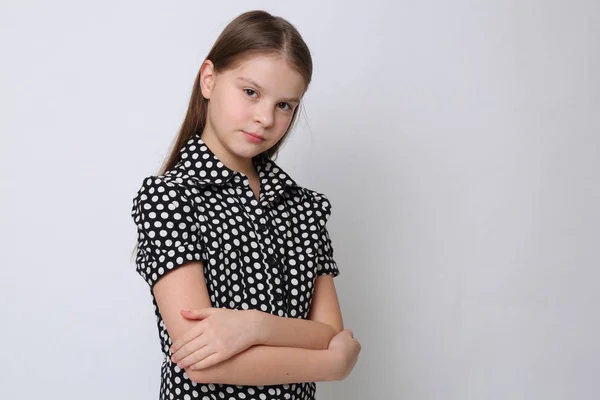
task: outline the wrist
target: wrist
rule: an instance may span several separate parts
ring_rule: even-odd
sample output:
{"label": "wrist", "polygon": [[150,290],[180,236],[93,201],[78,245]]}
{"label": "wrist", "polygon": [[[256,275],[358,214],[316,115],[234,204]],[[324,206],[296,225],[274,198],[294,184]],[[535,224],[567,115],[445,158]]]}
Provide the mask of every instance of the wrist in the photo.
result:
{"label": "wrist", "polygon": [[264,344],[266,340],[265,335],[265,314],[259,310],[252,309],[245,311],[248,313],[250,322],[250,331],[252,332],[253,344],[258,345]]}

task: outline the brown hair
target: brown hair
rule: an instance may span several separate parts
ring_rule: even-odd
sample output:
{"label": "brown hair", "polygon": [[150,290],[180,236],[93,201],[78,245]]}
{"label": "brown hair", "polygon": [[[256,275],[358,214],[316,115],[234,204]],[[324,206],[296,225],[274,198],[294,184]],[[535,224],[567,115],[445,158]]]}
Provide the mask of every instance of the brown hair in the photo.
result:
{"label": "brown hair", "polygon": [[[301,74],[305,82],[305,91],[310,83],[313,69],[311,54],[306,44],[297,30],[292,24],[280,17],[274,16],[265,11],[256,10],[246,12],[238,16],[227,25],[219,36],[209,52],[205,60],[210,60],[214,65],[214,71],[219,72],[235,68],[242,62],[249,57],[257,55],[277,55],[283,57],[289,64]],[[160,169],[159,174],[163,174],[179,162],[180,151],[190,138],[197,133],[201,134],[205,127],[207,118],[208,100],[202,96],[200,83],[201,73],[201,68],[197,74],[193,87],[186,115],[172,146],[171,151]],[[263,154],[273,160],[295,124],[302,104],[295,108],[289,127],[281,139]],[[137,243],[132,253],[133,258],[138,248]]]}
{"label": "brown hair", "polygon": [[[213,62],[215,71],[219,72],[236,67],[248,57],[256,55],[278,55],[282,57],[295,69],[301,74],[305,82],[305,90],[309,87],[312,75],[312,59],[308,47],[295,27],[283,18],[272,15],[265,11],[256,10],[246,12],[238,16],[227,25],[219,36],[205,59]],[[199,70],[194,83],[186,116],[174,141],[172,149],[158,174],[163,174],[179,162],[179,152],[189,139],[196,133],[202,133],[206,123],[208,102],[202,95],[200,83],[201,71]],[[276,157],[278,152],[294,125],[301,105],[297,106],[294,111],[290,125],[281,140],[265,152],[266,156],[272,159]]]}

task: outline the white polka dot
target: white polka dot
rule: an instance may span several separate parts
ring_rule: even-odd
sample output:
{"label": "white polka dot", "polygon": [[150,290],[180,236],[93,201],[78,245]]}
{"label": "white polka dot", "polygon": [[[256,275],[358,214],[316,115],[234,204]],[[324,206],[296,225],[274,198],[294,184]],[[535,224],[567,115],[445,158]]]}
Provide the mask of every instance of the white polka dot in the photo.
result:
{"label": "white polka dot", "polygon": [[[255,164],[260,179],[261,201],[257,200],[247,175],[237,174],[222,164],[197,135],[193,135],[180,153],[182,162],[159,177],[146,177],[134,201],[132,216],[138,230],[138,253],[136,257],[136,269],[149,285],[153,285],[171,270],[191,260],[203,260],[211,304],[215,307],[233,308],[246,310],[252,308],[284,317],[307,318],[310,308],[315,279],[320,274],[339,274],[333,259],[329,235],[324,228],[329,217],[331,206],[324,195],[298,186],[273,161],[265,159]],[[191,381],[184,370],[169,362],[167,368],[163,369],[161,399],[173,398],[194,399],[204,396],[207,400],[222,399],[293,398],[309,400],[313,393],[309,383],[282,386],[284,390],[262,386],[245,386],[202,384]],[[171,340],[158,313],[160,347],[167,356]],[[257,229],[259,223],[270,227],[266,235]],[[275,301],[274,296],[275,291],[284,294],[283,301]]]}

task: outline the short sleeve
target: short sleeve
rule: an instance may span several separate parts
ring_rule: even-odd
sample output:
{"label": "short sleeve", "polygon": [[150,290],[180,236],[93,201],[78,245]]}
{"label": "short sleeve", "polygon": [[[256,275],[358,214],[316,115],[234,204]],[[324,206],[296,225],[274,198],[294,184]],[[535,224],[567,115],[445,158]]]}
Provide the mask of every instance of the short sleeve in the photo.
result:
{"label": "short sleeve", "polygon": [[199,220],[197,218],[194,205],[190,199],[181,193],[182,189],[157,177],[150,177],[145,180],[133,201],[131,215],[137,227],[138,239],[138,252],[136,258],[136,270],[152,288],[163,275],[190,261],[200,261],[202,253],[202,242],[200,238]]}
{"label": "short sleeve", "polygon": [[329,234],[329,232],[325,226],[320,233],[319,244],[317,252],[317,275],[321,275],[330,274],[336,277],[339,275],[339,270],[333,256],[333,248]]}
{"label": "short sleeve", "polygon": [[336,262],[334,258],[334,254],[333,247],[329,231],[328,232],[327,223],[331,214],[331,204],[325,195],[317,192],[313,192],[313,195],[315,203],[315,212],[319,220],[321,227],[318,234],[317,261],[317,275],[323,275],[330,274],[334,277],[337,277],[340,273]]}

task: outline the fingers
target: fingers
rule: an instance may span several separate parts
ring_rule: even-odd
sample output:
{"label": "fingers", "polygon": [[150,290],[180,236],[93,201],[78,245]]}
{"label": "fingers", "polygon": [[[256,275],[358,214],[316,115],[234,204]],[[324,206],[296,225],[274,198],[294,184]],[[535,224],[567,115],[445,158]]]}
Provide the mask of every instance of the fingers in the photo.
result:
{"label": "fingers", "polygon": [[209,348],[211,346],[206,345],[184,358],[177,362],[178,367],[183,368],[181,369],[200,363],[204,363],[205,359],[216,352]]}
{"label": "fingers", "polygon": [[354,335],[353,331],[348,329],[348,332],[351,338],[352,338],[358,342],[358,341]]}
{"label": "fingers", "polygon": [[173,362],[177,362],[187,357],[202,348],[207,344],[201,334],[201,335],[193,338],[187,343],[183,345],[176,351],[172,354],[171,359]]}
{"label": "fingers", "polygon": [[170,348],[171,354],[178,352],[182,346],[198,337],[200,337],[203,333],[204,327],[204,323],[198,323],[193,327],[186,332],[180,337],[175,340]]}
{"label": "fingers", "polygon": [[214,354],[209,355],[202,360],[192,365],[191,369],[196,370],[197,370],[210,367],[219,363],[223,360],[221,356],[217,353],[212,353]]}
{"label": "fingers", "polygon": [[212,308],[201,308],[203,309],[185,310],[181,310],[181,313],[185,318],[190,319],[203,319],[211,315],[214,309]]}

